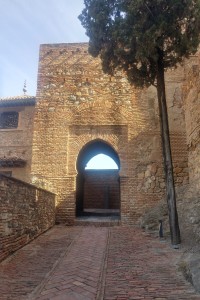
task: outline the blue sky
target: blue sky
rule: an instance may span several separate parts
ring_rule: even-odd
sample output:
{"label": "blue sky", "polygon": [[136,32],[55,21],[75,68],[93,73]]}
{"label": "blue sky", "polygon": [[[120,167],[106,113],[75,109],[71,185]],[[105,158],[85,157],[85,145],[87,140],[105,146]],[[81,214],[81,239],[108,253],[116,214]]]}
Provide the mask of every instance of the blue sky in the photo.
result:
{"label": "blue sky", "polygon": [[28,95],[36,95],[37,74],[39,53],[39,45],[49,43],[58,43],[87,42],[88,40],[85,31],[77,17],[81,12],[84,6],[83,0],[0,0],[0,12],[1,10],[0,24],[0,97],[16,96],[23,94],[22,90],[25,79],[27,82]]}

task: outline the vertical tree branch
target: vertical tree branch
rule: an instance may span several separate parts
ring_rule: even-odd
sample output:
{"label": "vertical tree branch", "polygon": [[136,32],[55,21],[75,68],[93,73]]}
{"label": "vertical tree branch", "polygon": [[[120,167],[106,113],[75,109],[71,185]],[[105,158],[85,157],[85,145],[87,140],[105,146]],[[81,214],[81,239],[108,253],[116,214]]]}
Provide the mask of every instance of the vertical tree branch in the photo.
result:
{"label": "vertical tree branch", "polygon": [[162,50],[158,49],[158,53],[157,76],[157,91],[159,108],[160,122],[161,131],[162,147],[164,163],[166,185],[167,201],[168,205],[169,219],[171,238],[172,245],[180,244],[181,241],[180,237],[180,233],[178,221],[178,215],[176,205],[176,198],[174,182],[173,169],[171,150],[169,131],[168,116],[166,100],[165,84],[164,75],[164,59]]}

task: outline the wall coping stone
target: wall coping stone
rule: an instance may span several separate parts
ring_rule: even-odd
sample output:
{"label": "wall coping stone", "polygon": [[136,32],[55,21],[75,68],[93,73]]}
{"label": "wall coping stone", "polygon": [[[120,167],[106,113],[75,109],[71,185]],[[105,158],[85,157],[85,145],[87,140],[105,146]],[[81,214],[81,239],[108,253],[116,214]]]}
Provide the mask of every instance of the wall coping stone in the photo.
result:
{"label": "wall coping stone", "polygon": [[16,178],[5,175],[0,173],[0,180],[4,179],[5,177],[8,181],[12,181],[15,182],[20,183],[27,186],[28,187],[35,189],[40,190],[45,192],[56,196],[56,194],[52,192],[45,189],[43,189],[34,185],[21,180]]}

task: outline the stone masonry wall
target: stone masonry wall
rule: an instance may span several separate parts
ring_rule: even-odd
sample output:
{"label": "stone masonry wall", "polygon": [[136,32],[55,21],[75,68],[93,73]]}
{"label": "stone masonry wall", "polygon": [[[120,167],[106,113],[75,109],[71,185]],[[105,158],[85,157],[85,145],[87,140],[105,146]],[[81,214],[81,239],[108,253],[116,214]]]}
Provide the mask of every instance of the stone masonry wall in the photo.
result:
{"label": "stone masonry wall", "polygon": [[182,232],[183,239],[187,241],[191,246],[193,242],[200,241],[200,205],[199,207],[200,199],[200,51],[198,53],[185,62],[185,79],[183,87],[183,93],[184,97],[183,99],[185,120],[186,128],[186,137],[188,152],[189,183],[189,184],[185,186],[181,186],[178,191],[178,205],[180,221]]}
{"label": "stone masonry wall", "polygon": [[0,261],[6,258],[7,256],[26,244],[33,239],[54,225],[55,219],[55,195],[47,191],[36,188],[36,187],[18,180],[0,175]]}
{"label": "stone masonry wall", "polygon": [[[100,140],[106,143],[116,151],[120,160],[120,183],[121,215],[122,224],[135,224],[140,216],[147,210],[157,204],[164,196],[165,191],[162,167],[162,156],[156,90],[152,87],[143,90],[137,89],[130,85],[122,73],[117,73],[113,78],[103,73],[99,58],[95,59],[88,54],[88,44],[53,44],[55,45],[41,45],[38,79],[37,102],[34,123],[33,148],[31,179],[35,184],[45,187],[57,194],[57,221],[73,224],[75,219],[76,203],[76,182],[77,174],[76,165],[78,156],[82,148],[89,143],[96,140]],[[187,152],[184,123],[184,116],[179,116],[181,109],[180,105],[182,99],[181,86],[183,79],[182,70],[177,70],[175,75],[171,73],[167,74],[167,89],[173,158],[176,171],[176,181],[179,185],[188,180],[187,170]],[[170,86],[175,79],[176,83]],[[170,112],[174,111],[173,118]]]}
{"label": "stone masonry wall", "polygon": [[186,78],[185,83],[183,87],[184,95],[184,106],[186,127],[187,143],[189,154],[188,160],[189,162],[189,167],[190,183],[194,185],[196,191],[200,189],[200,51],[199,53],[186,62],[185,68]]}
{"label": "stone masonry wall", "polygon": [[[167,73],[166,80],[168,87],[167,89],[170,130],[174,132],[171,135],[174,165],[174,171],[176,184],[177,204],[182,241],[186,243],[191,247],[200,241],[200,153],[200,54],[198,53],[185,61],[183,66],[178,68],[175,72],[171,71]],[[142,189],[152,188],[152,180],[154,180],[153,186],[160,183],[160,187],[164,185],[161,178],[156,179],[152,176],[155,171],[160,172],[160,166],[151,164],[145,172],[145,169],[138,175],[144,180],[143,185],[139,187]],[[149,223],[153,220],[156,225],[155,215],[160,214],[162,219],[162,212],[164,220],[166,219],[166,212],[162,202],[153,210],[148,212],[143,218],[143,222]],[[177,127],[180,133],[177,136]],[[177,88],[169,90],[173,86]],[[175,134],[173,129],[176,129]]]}

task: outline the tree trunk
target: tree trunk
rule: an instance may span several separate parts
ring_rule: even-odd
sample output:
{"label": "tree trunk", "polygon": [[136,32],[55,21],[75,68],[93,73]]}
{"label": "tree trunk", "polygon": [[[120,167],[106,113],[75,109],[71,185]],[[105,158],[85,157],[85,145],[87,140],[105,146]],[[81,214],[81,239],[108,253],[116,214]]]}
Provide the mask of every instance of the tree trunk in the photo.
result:
{"label": "tree trunk", "polygon": [[166,185],[167,200],[169,216],[169,221],[171,237],[171,241],[172,245],[180,244],[181,240],[180,237],[180,233],[178,221],[178,217],[176,205],[176,198],[174,182],[173,170],[171,150],[169,132],[168,117],[166,100],[165,85],[164,73],[163,52],[158,48],[158,54],[159,56],[157,68],[157,92],[159,108],[160,122],[161,131],[162,147],[164,163],[164,166]]}

